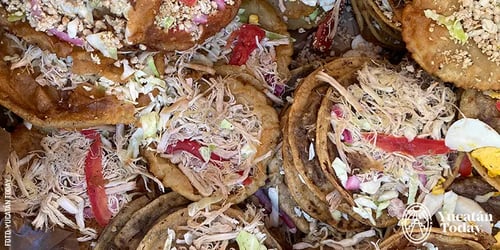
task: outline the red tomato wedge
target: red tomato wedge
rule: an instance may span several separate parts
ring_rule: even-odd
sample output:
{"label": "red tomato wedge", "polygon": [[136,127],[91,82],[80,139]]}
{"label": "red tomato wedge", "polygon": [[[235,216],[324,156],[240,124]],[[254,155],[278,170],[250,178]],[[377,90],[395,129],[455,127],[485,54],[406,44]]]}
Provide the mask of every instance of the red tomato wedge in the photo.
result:
{"label": "red tomato wedge", "polygon": [[472,173],[472,165],[469,159],[469,157],[465,156],[460,164],[459,168],[459,172],[461,176],[466,177],[471,175]]}
{"label": "red tomato wedge", "polygon": [[[256,25],[250,24],[243,24],[238,30],[234,31],[230,38],[234,37],[236,41],[229,63],[232,65],[236,65],[240,66],[246,63],[250,55],[257,47],[257,42],[260,42],[265,36],[265,31]],[[228,43],[232,41],[229,39]]]}
{"label": "red tomato wedge", "polygon": [[500,100],[497,100],[496,104],[496,108],[500,113]]}
{"label": "red tomato wedge", "polygon": [[94,130],[83,130],[81,133],[87,138],[93,140],[85,160],[85,165],[84,169],[86,177],[87,188],[87,192],[90,201],[92,212],[98,224],[103,227],[106,226],[111,218],[112,214],[108,207],[107,196],[105,192],[105,181],[102,172],[102,145],[101,138],[98,132]]}
{"label": "red tomato wedge", "polygon": [[[389,135],[381,134],[377,134],[376,141],[376,146],[381,149],[387,152],[398,152],[416,157],[424,155],[429,155],[446,154],[452,151],[445,144],[444,140],[437,140],[420,138],[416,138],[409,142],[405,137],[398,137]],[[375,133],[364,133],[363,136],[366,139],[370,141],[375,141]]]}
{"label": "red tomato wedge", "polygon": [[196,5],[197,1],[198,0],[181,0],[179,1],[183,3],[183,4],[187,6],[192,7],[195,5]]}

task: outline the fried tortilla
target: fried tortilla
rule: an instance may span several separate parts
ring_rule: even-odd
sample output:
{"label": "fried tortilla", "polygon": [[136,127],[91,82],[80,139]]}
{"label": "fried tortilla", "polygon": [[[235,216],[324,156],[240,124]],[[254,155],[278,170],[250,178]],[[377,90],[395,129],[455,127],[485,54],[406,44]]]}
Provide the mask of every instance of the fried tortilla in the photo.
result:
{"label": "fried tortilla", "polygon": [[118,232],[114,238],[114,243],[118,249],[136,249],[142,239],[148,230],[161,218],[173,213],[187,205],[190,202],[182,196],[174,192],[169,192],[169,193],[162,195],[150,202],[146,204],[132,214],[128,221],[123,224],[121,228],[117,228]]}
{"label": "fried tortilla", "polygon": [[[258,61],[247,62],[248,65],[236,66],[238,65],[230,65],[223,61],[218,62],[215,67],[217,73],[224,75],[232,75],[242,80],[249,81],[255,85],[260,91],[270,87],[274,88],[274,84],[282,85],[289,79],[290,75],[288,67],[291,62],[291,57],[293,53],[293,47],[291,41],[286,44],[281,44],[275,47],[275,51],[265,57],[271,56],[273,62],[271,62],[272,68],[267,69],[270,66],[255,65]],[[270,4],[265,0],[246,0],[242,2],[241,9],[244,9],[243,17],[248,18],[252,15],[258,16],[258,25],[264,30],[275,33],[280,36],[290,39],[286,25],[278,14]],[[266,67],[267,72],[265,74],[273,73],[267,76],[255,69],[259,67]],[[260,51],[260,48],[255,49]],[[270,60],[266,58],[265,60]]]}
{"label": "fried tortilla", "polygon": [[396,25],[391,21],[386,19],[384,14],[380,12],[373,2],[376,1],[354,0],[351,3],[360,32],[364,39],[379,45],[383,47],[398,51],[404,50],[404,43],[403,43],[400,31],[395,27]]}
{"label": "fried tortilla", "polygon": [[[230,92],[232,96],[218,96],[226,101],[235,101],[234,105],[219,103],[223,105],[231,105],[228,110],[242,106],[249,112],[249,123],[254,124],[251,120],[255,119],[255,124],[260,124],[260,131],[255,139],[258,140],[258,144],[252,147],[253,142],[248,142],[248,145],[241,145],[236,149],[235,154],[231,154],[226,157],[213,154],[206,156],[208,162],[204,163],[192,155],[186,155],[192,162],[187,165],[171,163],[172,161],[151,150],[146,150],[145,155],[150,164],[150,170],[157,178],[162,179],[163,184],[189,199],[195,201],[199,200],[204,197],[221,197],[233,203],[239,203],[255,192],[263,185],[267,177],[266,172],[267,162],[276,146],[279,135],[279,124],[276,111],[268,104],[265,96],[250,85],[241,82],[233,78],[227,78],[218,83]],[[173,106],[183,106],[183,108],[174,108],[173,117],[180,117],[190,109],[197,109],[192,104],[184,105],[182,101]],[[191,145],[198,142],[193,140],[201,140],[195,138],[176,141],[170,147],[175,148],[189,140]],[[246,174],[249,178],[243,183],[234,179],[236,174],[241,175]],[[228,127],[225,133],[233,133],[228,119],[222,119],[221,124],[225,123]],[[182,152],[174,150],[171,154],[166,154],[172,157],[182,157]],[[206,135],[200,135],[202,140],[211,140],[213,135],[206,133]],[[241,132],[246,124],[234,124]],[[201,121],[192,120],[187,123],[194,126]],[[249,155],[247,159],[241,159],[242,152]],[[217,124],[212,129],[223,129]],[[201,176],[210,175],[211,180]],[[239,158],[239,164],[233,162]],[[259,159],[254,165],[252,161]],[[213,171],[221,173],[214,175]],[[219,119],[225,117],[213,117]],[[208,124],[215,121],[207,121]],[[218,108],[213,106],[207,108]],[[246,130],[245,134],[251,132]],[[223,183],[233,183],[227,185]],[[199,168],[203,170],[195,170]]]}
{"label": "fried tortilla", "polygon": [[[158,19],[161,19],[162,11],[169,12],[162,9],[176,9],[180,12],[185,10],[184,4],[176,4],[176,1],[166,0],[167,1],[159,0],[149,1],[143,0],[139,0],[132,4],[132,9],[128,12],[129,17],[127,25],[127,40],[133,44],[144,44],[154,49],[168,51],[181,50],[185,50],[190,48],[197,44],[201,43],[218,32],[230,22],[236,15],[242,0],[228,1],[223,1],[225,6],[211,14],[205,16],[206,20],[188,20],[191,26],[195,22],[203,22],[194,25],[199,26],[195,30],[199,30],[197,34],[192,34],[195,32],[179,28],[179,25],[184,24],[174,21],[176,25],[172,27],[160,27]],[[197,8],[203,8],[201,4]],[[212,2],[208,1],[210,6]],[[200,17],[194,17],[196,18],[203,19]]]}
{"label": "fried tortilla", "polygon": [[[320,7],[316,6],[310,6],[305,4],[301,1],[289,1],[271,0],[267,1],[275,8],[276,12],[282,15],[284,22],[286,23],[289,30],[307,29],[311,29],[317,26],[321,18],[318,18],[323,11]],[[315,20],[311,20],[311,17],[313,17],[316,16]]]}
{"label": "fried tortilla", "polygon": [[283,157],[285,161],[293,163],[305,185],[320,199],[326,202],[326,195],[335,190],[335,184],[330,182],[324,174],[317,158],[309,160],[309,155],[316,153],[310,151],[312,147],[313,151],[316,138],[316,125],[318,117],[317,113],[320,107],[322,98],[328,89],[328,85],[315,79],[315,75],[321,71],[326,71],[330,74],[336,77],[342,76],[357,68],[368,60],[367,58],[342,58],[333,61],[324,68],[318,69],[303,80],[303,81],[296,89],[294,93],[294,102],[290,107],[288,117],[286,124],[286,130],[288,141],[283,148],[284,152],[290,151],[291,160],[287,159],[288,155],[284,153]]}
{"label": "fried tortilla", "polygon": [[[195,246],[199,249],[207,244],[211,244],[219,246],[223,243],[226,247],[239,248],[235,240],[243,232],[249,232],[246,230],[252,230],[252,235],[258,231],[266,239],[258,241],[268,248],[278,249],[282,249],[277,242],[264,226],[258,214],[254,211],[244,212],[236,208],[225,207],[221,208],[213,208],[204,212],[200,211],[193,215],[199,219],[194,222],[189,207],[177,211],[171,214],[159,222],[150,229],[144,237],[137,249],[164,249],[164,245],[177,246],[186,246],[185,242],[186,233],[189,233],[195,237],[193,242],[188,245]],[[244,241],[250,241],[247,237]]]}
{"label": "fried tortilla", "polygon": [[[494,239],[490,236],[482,234],[478,235],[464,233],[450,232],[445,232],[440,228],[431,228],[430,234],[425,242],[428,244],[440,249],[454,249],[458,250],[481,249],[489,249],[494,242]],[[380,243],[379,248],[386,250],[405,249],[420,246],[412,243],[404,236],[403,232],[399,232],[392,235]],[[412,235],[416,235],[419,233],[412,233]],[[419,238],[419,236],[414,236],[415,238]]]}
{"label": "fried tortilla", "polygon": [[157,50],[170,51],[188,49],[212,36],[225,26],[237,15],[241,0],[231,0],[213,1],[209,0],[187,1],[158,0],[150,1],[141,0],[135,1],[124,0],[114,1],[106,0],[97,2],[89,1],[82,1],[78,3],[55,1],[57,2],[4,2],[0,4],[3,20],[0,21],[11,27],[29,27],[50,35],[52,41],[59,40],[58,43],[84,48],[88,51],[99,50],[108,57],[116,59],[118,50],[135,49],[146,46]]}
{"label": "fried tortilla", "polygon": [[[413,58],[428,72],[439,77],[444,81],[453,83],[459,87],[483,90],[500,90],[500,74],[499,67],[500,59],[498,47],[498,32],[490,34],[497,39],[482,39],[480,34],[468,30],[466,23],[474,24],[479,22],[479,26],[472,27],[480,32],[489,32],[482,29],[480,25],[482,21],[475,18],[483,19],[483,15],[469,17],[458,14],[456,19],[454,13],[461,11],[469,11],[463,7],[463,1],[455,0],[444,1],[424,0],[414,0],[404,8],[402,22],[403,26],[402,35],[408,49],[411,53]],[[445,18],[454,23],[454,28],[449,31],[445,25],[441,24],[426,16],[424,11],[428,11],[428,15],[436,15],[433,19]],[[499,8],[492,3],[488,3],[485,8]],[[470,1],[471,4],[479,4],[479,1]],[[485,17],[483,22],[488,23],[489,19]]]}
{"label": "fried tortilla", "polygon": [[[338,209],[363,222],[380,227],[386,227],[397,223],[397,213],[393,213],[397,201],[402,207],[409,196],[413,200],[417,199],[417,187],[412,195],[397,195],[395,191],[397,179],[406,176],[406,170],[402,170],[404,166],[413,168],[413,164],[419,165],[422,160],[430,163],[435,173],[425,176],[427,188],[433,188],[438,178],[442,180],[438,186],[444,188],[450,184],[456,174],[452,170],[456,170],[459,163],[455,154],[451,154],[444,144],[443,135],[438,129],[434,129],[426,146],[429,151],[417,152],[408,147],[397,146],[400,139],[405,146],[415,139],[408,139],[402,135],[399,126],[406,123],[405,119],[416,120],[417,118],[400,117],[402,113],[412,113],[413,108],[425,113],[432,113],[435,108],[430,108],[434,102],[425,98],[431,98],[423,89],[428,88],[424,77],[412,80],[413,75],[418,73],[391,69],[380,62],[372,62],[366,57],[355,69],[348,72],[349,76],[333,78],[329,72],[317,72],[313,79],[321,84],[323,80],[331,84],[331,88],[326,91],[317,115],[315,145],[315,151],[325,177],[348,203],[339,205]],[[454,118],[455,94],[442,83],[432,88],[442,100],[443,120],[448,123],[437,122],[434,126],[449,126]],[[363,203],[371,205],[370,199],[378,200],[379,204],[385,203],[385,209],[370,205],[370,212],[362,211]],[[405,183],[398,187],[408,191],[410,185],[421,185]],[[431,132],[430,127],[415,125],[423,131]],[[377,133],[377,140],[370,140],[371,133]],[[373,218],[371,209],[380,209]],[[419,104],[405,104],[409,99],[411,103],[417,99]],[[430,147],[433,142],[440,146],[435,149]],[[333,61],[327,68],[336,69]],[[417,177],[413,174],[407,176],[415,181]],[[427,124],[434,123],[433,117],[419,119],[432,119]],[[433,152],[438,148],[443,148],[443,152]],[[414,137],[421,133],[416,128]],[[372,178],[379,180],[372,183],[368,180]],[[388,161],[386,157],[393,157],[395,160]],[[362,144],[365,139],[368,144]],[[394,175],[396,179],[389,180]],[[412,96],[411,100],[406,96]],[[365,148],[369,144],[373,146]],[[446,176],[446,180],[440,176]]]}
{"label": "fried tortilla", "polygon": [[[72,90],[59,90],[52,86],[41,86],[35,80],[40,73],[28,68],[18,68],[11,70],[11,64],[3,60],[0,63],[0,104],[34,125],[45,127],[70,128],[82,128],[106,124],[131,123],[135,121],[134,115],[135,109],[133,105],[119,101],[116,97],[105,94],[104,90],[95,87],[89,83],[80,86]],[[0,38],[2,41],[0,48],[0,54],[2,58],[13,55],[20,52],[16,50],[16,46],[13,40],[8,38],[5,32],[0,32]]]}
{"label": "fried tortilla", "polygon": [[323,200],[318,197],[313,191],[309,189],[307,185],[304,185],[304,179],[296,169],[294,160],[291,153],[288,136],[290,136],[287,128],[288,124],[287,119],[288,119],[290,110],[287,110],[286,114],[282,117],[283,131],[283,169],[285,173],[285,181],[291,196],[303,211],[314,218],[330,225],[341,232],[361,231],[367,228],[362,223],[347,216],[348,219],[334,219],[330,210],[329,205]]}

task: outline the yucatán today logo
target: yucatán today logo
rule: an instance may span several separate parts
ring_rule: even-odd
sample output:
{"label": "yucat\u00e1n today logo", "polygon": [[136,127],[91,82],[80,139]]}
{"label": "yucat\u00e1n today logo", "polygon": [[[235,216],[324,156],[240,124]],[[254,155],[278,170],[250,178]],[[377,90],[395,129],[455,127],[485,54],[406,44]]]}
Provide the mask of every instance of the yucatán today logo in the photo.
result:
{"label": "yucat\u00e1n today logo", "polygon": [[[412,243],[418,245],[424,243],[429,236],[432,228],[432,216],[426,206],[420,203],[413,203],[406,208],[403,214],[403,216],[399,224],[405,237]],[[445,233],[449,232],[456,233],[480,233],[480,228],[477,222],[487,222],[491,223],[493,219],[491,214],[483,213],[469,213],[465,214],[445,213],[439,210],[436,214],[441,230]]]}

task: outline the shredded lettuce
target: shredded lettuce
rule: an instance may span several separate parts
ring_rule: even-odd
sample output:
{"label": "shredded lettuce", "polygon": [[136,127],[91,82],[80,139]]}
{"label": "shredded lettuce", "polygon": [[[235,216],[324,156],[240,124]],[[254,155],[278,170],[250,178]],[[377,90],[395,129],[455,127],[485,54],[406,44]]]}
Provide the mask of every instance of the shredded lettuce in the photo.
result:
{"label": "shredded lettuce", "polygon": [[257,236],[246,231],[243,230],[238,233],[238,235],[236,239],[238,246],[240,250],[267,250],[266,246],[259,242]]}
{"label": "shredded lettuce", "polygon": [[140,117],[140,120],[141,126],[144,132],[143,136],[146,138],[152,137],[156,135],[159,118],[159,114],[155,112],[151,112],[144,115]]}
{"label": "shredded lettuce", "polygon": [[437,22],[438,24],[443,25],[447,28],[449,33],[454,39],[458,40],[461,44],[465,44],[466,43],[468,39],[468,35],[467,34],[464,30],[460,21],[461,20],[456,20],[455,21],[453,17],[448,17],[443,15],[437,14],[435,10],[430,10],[428,9],[423,11],[426,17],[431,19]]}
{"label": "shredded lettuce", "polygon": [[221,122],[219,127],[222,129],[224,129],[233,130],[234,128],[234,127],[227,119],[223,119]]}
{"label": "shredded lettuce", "polygon": [[332,164],[332,168],[333,168],[342,185],[343,185],[345,188],[348,177],[347,172],[347,166],[340,158],[336,157]]}

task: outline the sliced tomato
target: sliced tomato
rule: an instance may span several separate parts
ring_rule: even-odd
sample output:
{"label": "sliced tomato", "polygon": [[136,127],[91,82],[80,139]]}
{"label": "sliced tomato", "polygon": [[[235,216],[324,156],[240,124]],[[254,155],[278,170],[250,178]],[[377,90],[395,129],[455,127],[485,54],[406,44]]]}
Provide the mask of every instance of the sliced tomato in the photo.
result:
{"label": "sliced tomato", "polygon": [[236,43],[233,49],[231,57],[229,63],[232,65],[236,65],[240,66],[246,63],[250,55],[257,47],[257,42],[260,42],[265,36],[265,31],[256,25],[250,24],[244,24],[237,30],[232,33],[236,32],[235,37]]}
{"label": "sliced tomato", "polygon": [[100,226],[105,227],[111,218],[112,214],[108,207],[108,203],[107,196],[105,192],[105,181],[102,172],[102,145],[101,138],[98,132],[94,130],[85,130],[80,132],[87,138],[93,141],[87,154],[85,161],[84,171],[86,176],[87,190],[93,215]]}
{"label": "sliced tomato", "polygon": [[197,1],[198,0],[181,0],[179,1],[183,3],[183,4],[187,6],[192,7],[195,5],[196,5]]}
{"label": "sliced tomato", "polygon": [[[376,141],[376,146],[381,149],[387,152],[398,152],[416,157],[424,155],[429,155],[446,154],[452,151],[446,146],[444,140],[439,140],[420,138],[416,138],[409,142],[405,137],[398,137],[390,135],[381,134],[377,134]],[[364,133],[363,136],[366,139],[370,141],[374,141],[375,137],[375,133]]]}
{"label": "sliced tomato", "polygon": [[[197,158],[201,160],[203,160],[203,158],[200,152],[201,145],[196,141],[190,140],[183,140],[167,146],[166,153],[171,154],[180,151],[184,151],[189,153]],[[223,161],[228,160],[214,153],[211,153],[210,158],[210,160],[217,161]]]}
{"label": "sliced tomato", "polygon": [[472,173],[472,165],[468,157],[466,156],[465,156],[460,164],[459,168],[459,172],[461,176],[466,177],[471,175]]}
{"label": "sliced tomato", "polygon": [[500,113],[500,100],[497,100],[496,104],[496,108]]}

